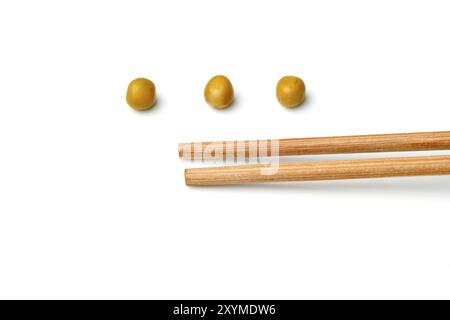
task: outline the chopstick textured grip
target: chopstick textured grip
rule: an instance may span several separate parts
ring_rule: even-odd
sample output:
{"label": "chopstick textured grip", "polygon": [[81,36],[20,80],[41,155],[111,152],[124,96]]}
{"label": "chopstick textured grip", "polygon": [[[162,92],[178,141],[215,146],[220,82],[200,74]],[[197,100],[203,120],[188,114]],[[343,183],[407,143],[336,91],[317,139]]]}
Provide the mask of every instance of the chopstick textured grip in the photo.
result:
{"label": "chopstick textured grip", "polygon": [[270,182],[328,180],[374,178],[410,176],[445,175],[450,174],[450,156],[430,156],[426,157],[413,157],[391,158],[333,161],[294,163],[288,163],[280,164],[276,167],[269,165],[253,165],[199,168],[185,169],[185,177],[186,185],[195,186],[228,185]]}

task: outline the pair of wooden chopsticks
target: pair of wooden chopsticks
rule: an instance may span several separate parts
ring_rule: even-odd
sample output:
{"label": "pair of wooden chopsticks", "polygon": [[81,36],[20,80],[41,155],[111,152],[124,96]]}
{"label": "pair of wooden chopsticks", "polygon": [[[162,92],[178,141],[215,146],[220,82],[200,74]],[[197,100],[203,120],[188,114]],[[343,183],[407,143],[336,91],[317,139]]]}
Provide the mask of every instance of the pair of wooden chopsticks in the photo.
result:
{"label": "pair of wooden chopsticks", "polygon": [[[185,169],[185,176],[186,184],[193,186],[222,185],[285,181],[302,181],[373,178],[409,176],[442,175],[450,174],[450,155],[436,156],[368,159],[293,163],[264,164],[198,168]],[[227,141],[217,142],[183,143],[179,145],[179,156],[189,160],[199,159],[206,160],[217,159],[217,150],[221,150],[226,157],[243,158],[279,156],[354,153],[445,150],[450,150],[450,131],[439,132],[369,135],[331,137],[249,141]]]}

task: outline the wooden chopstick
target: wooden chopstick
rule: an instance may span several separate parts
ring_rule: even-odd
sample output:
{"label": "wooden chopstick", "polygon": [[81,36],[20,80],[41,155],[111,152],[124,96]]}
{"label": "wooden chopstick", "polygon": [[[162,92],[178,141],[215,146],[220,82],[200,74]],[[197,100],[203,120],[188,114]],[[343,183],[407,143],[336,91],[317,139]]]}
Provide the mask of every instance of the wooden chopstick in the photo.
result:
{"label": "wooden chopstick", "polygon": [[[351,153],[388,152],[407,151],[450,150],[450,131],[437,132],[365,135],[329,137],[268,140],[238,141],[226,141],[191,143],[183,143],[179,144],[179,156],[191,160],[200,160],[217,159],[217,151],[223,153],[223,158],[228,157],[235,158],[239,157],[244,158],[248,158],[266,156],[280,156],[303,155]],[[215,149],[215,153],[210,151]],[[274,155],[274,150],[278,153]]]}
{"label": "wooden chopstick", "polygon": [[[428,156],[426,157],[414,157],[392,158],[334,161],[291,163],[279,164],[278,168],[268,165],[253,165],[218,167],[194,168],[185,170],[185,177],[186,185],[195,186],[226,185],[246,184],[268,182],[295,181],[329,180],[371,178],[410,176],[445,175],[450,174],[450,156]],[[267,171],[264,175],[262,169]]]}

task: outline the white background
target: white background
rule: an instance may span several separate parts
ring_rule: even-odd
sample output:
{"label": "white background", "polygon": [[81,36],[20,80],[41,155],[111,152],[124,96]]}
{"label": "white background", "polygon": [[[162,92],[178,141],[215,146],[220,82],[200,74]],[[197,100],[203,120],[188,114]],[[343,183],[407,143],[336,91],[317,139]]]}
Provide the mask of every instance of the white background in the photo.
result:
{"label": "white background", "polygon": [[[3,1],[0,5],[0,298],[269,298],[450,298],[450,177],[443,177],[300,183],[237,187],[191,188],[184,186],[183,169],[192,165],[177,158],[177,143],[191,141],[298,137],[449,130],[450,105],[450,8],[447,1],[279,1],[148,1],[29,1]],[[234,85],[237,101],[230,110],[215,111],[203,101],[203,87],[214,74],[226,74]],[[124,102],[127,85],[135,77],[148,77],[156,83],[159,104],[150,112],[135,112]],[[280,106],[275,99],[275,84],[286,73],[303,77],[307,87],[307,100],[302,107],[291,111]],[[351,159],[356,155],[294,157],[288,160]],[[423,154],[450,154],[444,151]],[[386,156],[370,154],[358,157]]]}

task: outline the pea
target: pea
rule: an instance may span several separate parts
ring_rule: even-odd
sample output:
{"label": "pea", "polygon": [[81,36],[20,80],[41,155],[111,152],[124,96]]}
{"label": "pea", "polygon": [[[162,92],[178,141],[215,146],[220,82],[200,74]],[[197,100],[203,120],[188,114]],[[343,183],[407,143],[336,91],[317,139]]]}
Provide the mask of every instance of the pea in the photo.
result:
{"label": "pea", "polygon": [[291,108],[297,107],[304,101],[305,95],[305,85],[302,79],[298,77],[294,76],[285,76],[280,79],[277,85],[276,89],[276,93],[279,103],[286,107]]}
{"label": "pea", "polygon": [[213,107],[217,109],[223,109],[228,107],[232,104],[234,97],[234,92],[233,87],[229,79],[222,75],[217,75],[210,79],[207,84],[204,90],[204,96],[207,103]]}
{"label": "pea", "polygon": [[138,78],[130,82],[127,92],[126,97],[127,102],[129,106],[136,110],[145,110],[149,109],[154,106],[156,99],[156,91],[154,83],[150,80],[145,78]]}

